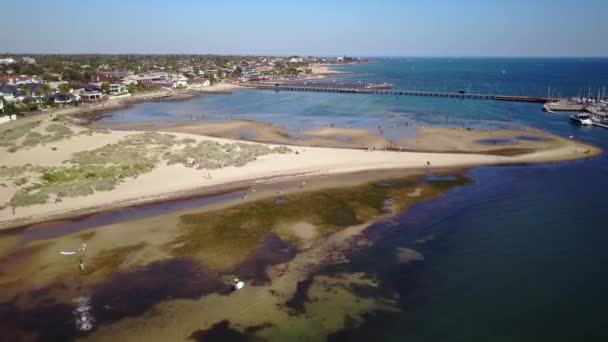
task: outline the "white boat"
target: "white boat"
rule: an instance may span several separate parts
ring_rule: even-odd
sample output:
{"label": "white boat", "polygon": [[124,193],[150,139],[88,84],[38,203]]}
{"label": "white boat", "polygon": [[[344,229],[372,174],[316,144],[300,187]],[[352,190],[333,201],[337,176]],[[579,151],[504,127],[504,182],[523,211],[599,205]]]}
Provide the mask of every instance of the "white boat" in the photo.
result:
{"label": "white boat", "polygon": [[571,115],[570,118],[571,120],[580,124],[581,125],[593,125],[593,121],[591,119],[590,115],[586,113],[578,113],[580,114]]}
{"label": "white boat", "polygon": [[543,110],[549,113],[555,113],[551,108],[551,104],[549,103],[547,103],[543,105]]}

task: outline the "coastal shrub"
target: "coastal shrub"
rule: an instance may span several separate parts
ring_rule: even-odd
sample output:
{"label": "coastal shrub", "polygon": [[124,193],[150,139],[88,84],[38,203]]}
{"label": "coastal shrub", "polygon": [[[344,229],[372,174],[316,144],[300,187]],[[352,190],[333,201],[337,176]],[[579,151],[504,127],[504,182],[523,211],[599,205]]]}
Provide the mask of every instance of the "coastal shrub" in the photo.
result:
{"label": "coastal shrub", "polygon": [[41,141],[43,137],[43,135],[37,132],[30,132],[25,136],[25,140],[23,141],[23,145],[26,146],[34,146],[38,145]]}
{"label": "coastal shrub", "polygon": [[21,207],[47,203],[49,197],[47,193],[41,191],[32,193],[27,192],[23,191],[20,191],[11,199],[10,204],[15,207]]}
{"label": "coastal shrub", "polygon": [[166,160],[168,165],[182,163],[188,158],[194,158],[197,164],[197,169],[215,169],[223,167],[232,166],[241,167],[250,162],[255,161],[256,157],[274,153],[287,153],[292,151],[285,147],[281,147],[271,148],[263,144],[233,143],[223,144],[211,141],[202,141],[194,146],[187,146],[181,149],[163,155],[162,157]]}
{"label": "coastal shrub", "polygon": [[74,132],[72,130],[64,125],[55,123],[53,123],[46,127],[45,131],[48,132],[57,134],[62,135],[66,135],[71,134]]}
{"label": "coastal shrub", "polygon": [[194,144],[198,141],[196,139],[192,138],[186,138],[179,140],[179,143],[182,144]]}
{"label": "coastal shrub", "polygon": [[59,141],[73,134],[72,130],[64,125],[53,123],[46,127],[45,131],[53,133],[51,134],[43,134],[36,132],[30,132],[25,136],[25,140],[23,142],[24,146],[32,147],[36,146],[40,144],[44,144]]}
{"label": "coastal shrub", "polygon": [[9,167],[8,167],[4,165],[0,166],[0,177],[14,177],[22,174],[28,171],[29,167],[29,165],[24,165]]}
{"label": "coastal shrub", "polygon": [[18,149],[19,148],[14,146],[7,149],[7,151],[11,153],[13,153],[17,151]]}
{"label": "coastal shrub", "polygon": [[282,154],[292,153],[294,151],[289,148],[285,146],[274,147],[273,151],[277,153]]}
{"label": "coastal shrub", "polygon": [[17,126],[0,132],[0,146],[7,147],[14,146],[17,139],[22,137],[29,133],[35,127],[39,126],[40,121],[32,122]]}
{"label": "coastal shrub", "polygon": [[15,186],[21,186],[25,184],[29,181],[27,177],[24,177],[17,179],[14,183]]}

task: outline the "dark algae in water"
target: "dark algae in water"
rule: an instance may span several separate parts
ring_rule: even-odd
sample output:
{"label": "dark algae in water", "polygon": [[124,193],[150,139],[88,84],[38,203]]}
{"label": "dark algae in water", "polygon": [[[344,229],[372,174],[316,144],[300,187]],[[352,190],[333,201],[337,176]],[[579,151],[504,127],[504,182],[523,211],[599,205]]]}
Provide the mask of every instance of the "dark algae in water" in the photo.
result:
{"label": "dark algae in water", "polygon": [[[165,246],[176,256],[195,256],[212,269],[225,271],[240,263],[253,253],[255,249],[271,233],[296,246],[302,246],[309,242],[313,242],[328,234],[339,231],[350,226],[362,224],[392,211],[398,211],[417,201],[432,197],[451,186],[462,184],[460,178],[454,181],[421,183],[416,178],[390,181],[390,186],[375,183],[342,189],[336,189],[307,193],[286,193],[284,203],[276,204],[273,198],[237,205],[223,210],[182,215],[178,222],[179,235]],[[290,227],[300,222],[305,222],[314,226],[316,234],[309,239],[297,235]],[[391,199],[393,208],[386,208],[387,199]],[[411,192],[418,188],[422,191],[413,197]]]}
{"label": "dark algae in water", "polygon": [[[344,277],[324,276],[316,277],[320,268],[339,261],[332,256],[346,250],[358,253],[354,245],[360,238],[349,239],[349,231],[360,231],[376,219],[401,212],[411,205],[434,197],[451,188],[468,182],[467,178],[458,175],[450,177],[414,177],[315,192],[287,191],[282,204],[275,204],[273,198],[240,204],[224,209],[183,215],[163,221],[177,226],[159,226],[154,228],[159,239],[135,239],[107,244],[105,248],[87,251],[84,271],[76,268],[77,259],[60,258],[67,268],[57,267],[62,273],[48,273],[53,277],[50,285],[42,279],[38,288],[22,289],[18,298],[0,304],[0,330],[13,340],[43,340],[61,341],[107,334],[131,334],[143,328],[138,322],[169,322],[173,319],[193,321],[188,315],[199,308],[207,323],[192,322],[184,336],[196,341],[255,340],[261,336],[282,336],[290,320],[298,321],[299,329],[336,314],[341,318],[331,326],[340,325],[343,313],[338,306],[353,310],[356,319],[346,319],[348,324],[359,325],[361,313],[374,312],[383,306],[374,301],[375,278],[362,274]],[[68,245],[86,240],[89,246],[106,239],[115,231],[100,227],[93,231],[81,232],[51,240],[34,242],[6,256],[5,263],[12,263],[43,255],[56,254],[54,248],[65,238]],[[94,321],[91,330],[80,331],[75,322],[76,298],[86,297]],[[225,278],[234,274],[248,283],[243,291],[232,292]],[[263,322],[255,321],[261,307],[272,313]],[[298,234],[293,227],[311,229],[313,234]],[[126,331],[111,330],[124,324]],[[250,315],[251,320],[243,320],[240,315]],[[314,334],[320,336],[326,332],[321,329]],[[15,284],[1,284],[9,289]],[[337,236],[334,242],[324,244]]]}

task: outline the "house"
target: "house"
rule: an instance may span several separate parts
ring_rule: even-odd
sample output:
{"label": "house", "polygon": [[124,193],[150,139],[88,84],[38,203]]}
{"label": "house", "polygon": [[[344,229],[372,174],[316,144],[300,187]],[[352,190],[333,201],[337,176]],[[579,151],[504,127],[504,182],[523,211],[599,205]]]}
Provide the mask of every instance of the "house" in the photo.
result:
{"label": "house", "polygon": [[7,65],[15,63],[15,60],[12,58],[2,58],[4,59],[0,59],[0,64],[3,65]]}
{"label": "house", "polygon": [[6,84],[2,86],[0,86],[0,96],[4,98],[4,100],[8,101],[9,102],[14,102],[19,101],[18,96],[19,91],[18,90],[16,86],[11,84]]}
{"label": "house", "polygon": [[19,85],[33,83],[37,83],[38,81],[36,77],[34,76],[30,76],[24,75],[16,76],[9,75],[5,76],[0,76],[0,83]]}
{"label": "house", "polygon": [[165,83],[169,81],[169,74],[166,72],[152,72],[138,75],[130,75],[124,78],[123,83],[124,85],[138,83],[142,84],[155,83]]}
{"label": "house", "polygon": [[126,70],[103,70],[105,71],[101,71],[94,77],[98,77],[105,80],[101,81],[103,82],[115,82],[124,80],[127,77],[133,75],[133,72]]}
{"label": "house", "polygon": [[177,85],[173,82],[165,81],[154,81],[152,82],[146,82],[146,84],[158,86],[162,88],[169,89],[174,89],[176,86]]}
{"label": "house", "polygon": [[210,81],[207,79],[197,78],[193,78],[195,79],[190,79],[187,81],[188,87],[193,88],[207,87],[210,86]]}
{"label": "house", "polygon": [[337,57],[336,60],[338,62],[343,62],[344,61],[344,57]]}
{"label": "house", "polygon": [[183,75],[179,74],[169,74],[168,76],[168,80],[174,83],[176,87],[184,87],[188,86],[187,80],[189,79]]}
{"label": "house", "polygon": [[68,94],[56,93],[51,96],[51,97],[56,104],[65,104],[80,100],[80,96],[73,94]]}
{"label": "house", "polygon": [[37,95],[38,91],[45,85],[41,83],[30,83],[28,84],[24,84],[19,87],[19,93],[25,98],[22,100],[28,100],[32,102],[41,102],[43,99],[43,95]]}
{"label": "house", "polygon": [[100,91],[85,91],[80,93],[80,99],[85,102],[95,102],[104,99],[104,94]]}
{"label": "house", "polygon": [[109,94],[114,95],[122,94],[127,92],[126,88],[121,84],[117,83],[111,83],[110,86],[109,90]]}
{"label": "house", "polygon": [[303,61],[302,58],[298,57],[294,57],[290,58],[289,62],[292,63],[299,63]]}

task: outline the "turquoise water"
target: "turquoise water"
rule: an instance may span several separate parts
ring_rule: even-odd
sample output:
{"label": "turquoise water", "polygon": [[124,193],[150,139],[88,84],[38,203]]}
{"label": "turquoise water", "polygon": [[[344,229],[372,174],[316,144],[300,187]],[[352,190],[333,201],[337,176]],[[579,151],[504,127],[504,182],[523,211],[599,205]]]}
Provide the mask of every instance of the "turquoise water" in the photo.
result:
{"label": "turquoise water", "polygon": [[[608,306],[608,266],[606,212],[608,188],[608,159],[604,155],[592,160],[556,165],[479,168],[468,172],[474,183],[451,191],[437,199],[417,206],[397,218],[398,227],[375,226],[368,234],[376,246],[354,256],[351,263],[323,270],[328,273],[339,271],[361,271],[370,273],[382,281],[378,292],[399,293],[401,314],[371,314],[361,326],[339,332],[329,338],[333,341],[560,341],[608,341],[604,309]],[[608,129],[573,126],[565,114],[548,115],[536,104],[519,104],[491,101],[401,97],[243,91],[229,96],[211,95],[184,102],[141,104],[118,113],[107,121],[188,120],[202,114],[215,119],[246,118],[288,125],[293,129],[322,126],[332,122],[339,126],[362,127],[388,126],[395,120],[408,120],[420,125],[459,125],[463,122],[472,127],[518,127],[531,125],[562,136],[570,135],[608,149]],[[385,59],[375,64],[341,67],[352,73],[345,78],[390,82],[403,89],[452,90],[546,96],[549,85],[562,95],[576,96],[590,86],[596,89],[608,83],[608,59]],[[424,255],[425,260],[405,265],[394,262],[395,249],[409,246]],[[394,131],[394,137],[412,132]],[[506,116],[509,109],[513,111],[512,121]]]}

